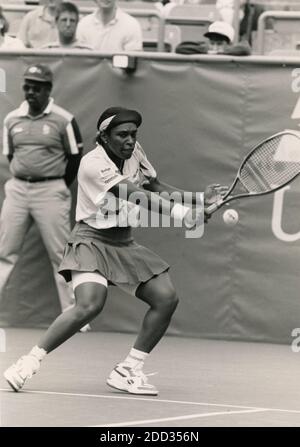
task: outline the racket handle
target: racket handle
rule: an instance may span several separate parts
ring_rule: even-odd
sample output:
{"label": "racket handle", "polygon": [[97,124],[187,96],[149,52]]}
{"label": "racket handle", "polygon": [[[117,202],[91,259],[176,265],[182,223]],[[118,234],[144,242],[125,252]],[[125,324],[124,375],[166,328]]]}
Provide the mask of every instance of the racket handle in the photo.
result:
{"label": "racket handle", "polygon": [[223,203],[223,200],[220,200],[216,202],[209,206],[210,207],[205,208],[205,213],[209,215],[213,214]]}

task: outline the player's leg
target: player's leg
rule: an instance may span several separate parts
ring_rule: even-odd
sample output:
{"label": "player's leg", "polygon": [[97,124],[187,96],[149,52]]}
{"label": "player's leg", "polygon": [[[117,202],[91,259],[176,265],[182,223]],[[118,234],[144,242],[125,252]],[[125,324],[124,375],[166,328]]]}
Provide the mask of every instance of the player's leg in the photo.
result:
{"label": "player's leg", "polygon": [[[82,326],[95,318],[103,310],[107,295],[107,280],[98,273],[80,272],[72,272],[72,280],[74,285],[75,299],[75,305],[59,315],[46,332],[38,344],[39,347],[49,353],[68,339],[77,332]],[[89,282],[90,279],[96,282]]]}
{"label": "player's leg", "polygon": [[168,327],[178,303],[178,299],[170,278],[168,273],[164,272],[145,283],[140,284],[136,292],[136,296],[150,306],[145,316],[140,330],[134,345],[123,362],[117,365],[108,378],[107,383],[112,387],[135,394],[142,394],[157,395],[158,392],[154,386],[149,384],[146,377],[142,371],[143,364],[150,352],[161,339]]}
{"label": "player's leg", "polygon": [[85,324],[89,322],[97,316],[101,311],[105,303],[107,294],[107,284],[106,279],[97,273],[82,272],[73,272],[72,277],[75,290],[76,305],[58,316],[45,333],[37,345],[33,347],[29,354],[22,357],[4,372],[4,376],[12,388],[16,391],[22,388],[26,380],[38,371],[40,367],[40,363],[46,355],[62,344],[77,332]]}
{"label": "player's leg", "polygon": [[160,340],[169,326],[172,316],[175,311],[178,304],[178,298],[168,272],[164,272],[145,283],[140,284],[136,292],[136,296],[150,306],[145,316],[140,330],[133,348],[146,353],[150,353],[151,351]]}
{"label": "player's leg", "polygon": [[3,202],[0,219],[0,296],[2,295],[2,291],[13,269],[17,262],[24,240],[26,234],[32,222],[28,209],[26,193],[26,183],[13,178],[5,183],[5,198]]}

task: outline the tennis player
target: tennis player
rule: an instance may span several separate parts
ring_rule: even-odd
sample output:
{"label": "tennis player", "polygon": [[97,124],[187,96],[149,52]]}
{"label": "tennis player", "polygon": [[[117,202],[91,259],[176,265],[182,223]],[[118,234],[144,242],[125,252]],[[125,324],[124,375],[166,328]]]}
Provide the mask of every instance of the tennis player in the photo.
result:
{"label": "tennis player", "polygon": [[[135,242],[132,236],[131,226],[128,222],[128,216],[134,214],[137,206],[131,196],[142,193],[147,200],[141,200],[140,205],[150,209],[155,201],[160,213],[181,221],[190,229],[203,223],[203,204],[193,211],[191,207],[159,197],[157,193],[178,191],[180,198],[185,192],[161,182],[137,140],[137,130],[141,124],[142,118],[139,112],[119,107],[113,107],[106,110],[98,120],[97,147],[82,158],[78,174],[78,191],[76,215],[76,224],[65,250],[64,257],[59,271],[67,281],[71,281],[76,299],[76,305],[62,314],[55,320],[37,345],[33,347],[29,354],[22,357],[4,372],[4,376],[12,388],[16,391],[20,390],[27,379],[37,372],[44,357],[76,333],[79,329],[97,316],[102,310],[106,300],[108,285],[115,285],[148,304],[149,308],[145,316],[133,347],[125,359],[114,368],[107,380],[108,386],[133,394],[157,395],[158,391],[154,385],[150,384],[143,370],[144,363],[149,354],[165,333],[178,302],[177,296],[168,273],[169,265],[153,252]],[[205,189],[204,204],[210,205],[226,192],[227,188],[219,185],[211,185]],[[192,202],[196,204],[196,194],[192,194]],[[112,207],[110,202],[116,202],[117,208]]]}

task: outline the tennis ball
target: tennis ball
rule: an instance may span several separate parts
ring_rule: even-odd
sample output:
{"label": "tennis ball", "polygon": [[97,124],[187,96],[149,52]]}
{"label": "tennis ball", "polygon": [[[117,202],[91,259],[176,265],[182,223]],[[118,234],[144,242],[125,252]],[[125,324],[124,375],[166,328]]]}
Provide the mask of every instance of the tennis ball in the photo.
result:
{"label": "tennis ball", "polygon": [[239,219],[239,216],[236,210],[232,209],[227,209],[223,214],[223,220],[227,226],[235,226]]}

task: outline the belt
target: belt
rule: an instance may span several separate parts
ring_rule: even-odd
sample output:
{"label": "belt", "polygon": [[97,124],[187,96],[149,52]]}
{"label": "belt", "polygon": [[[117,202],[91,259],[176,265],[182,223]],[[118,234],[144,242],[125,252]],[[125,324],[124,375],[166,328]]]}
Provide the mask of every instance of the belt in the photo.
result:
{"label": "belt", "polygon": [[63,177],[53,176],[55,177],[44,177],[40,178],[32,177],[28,176],[28,177],[15,176],[17,179],[31,183],[42,182],[54,180],[63,179]]}

